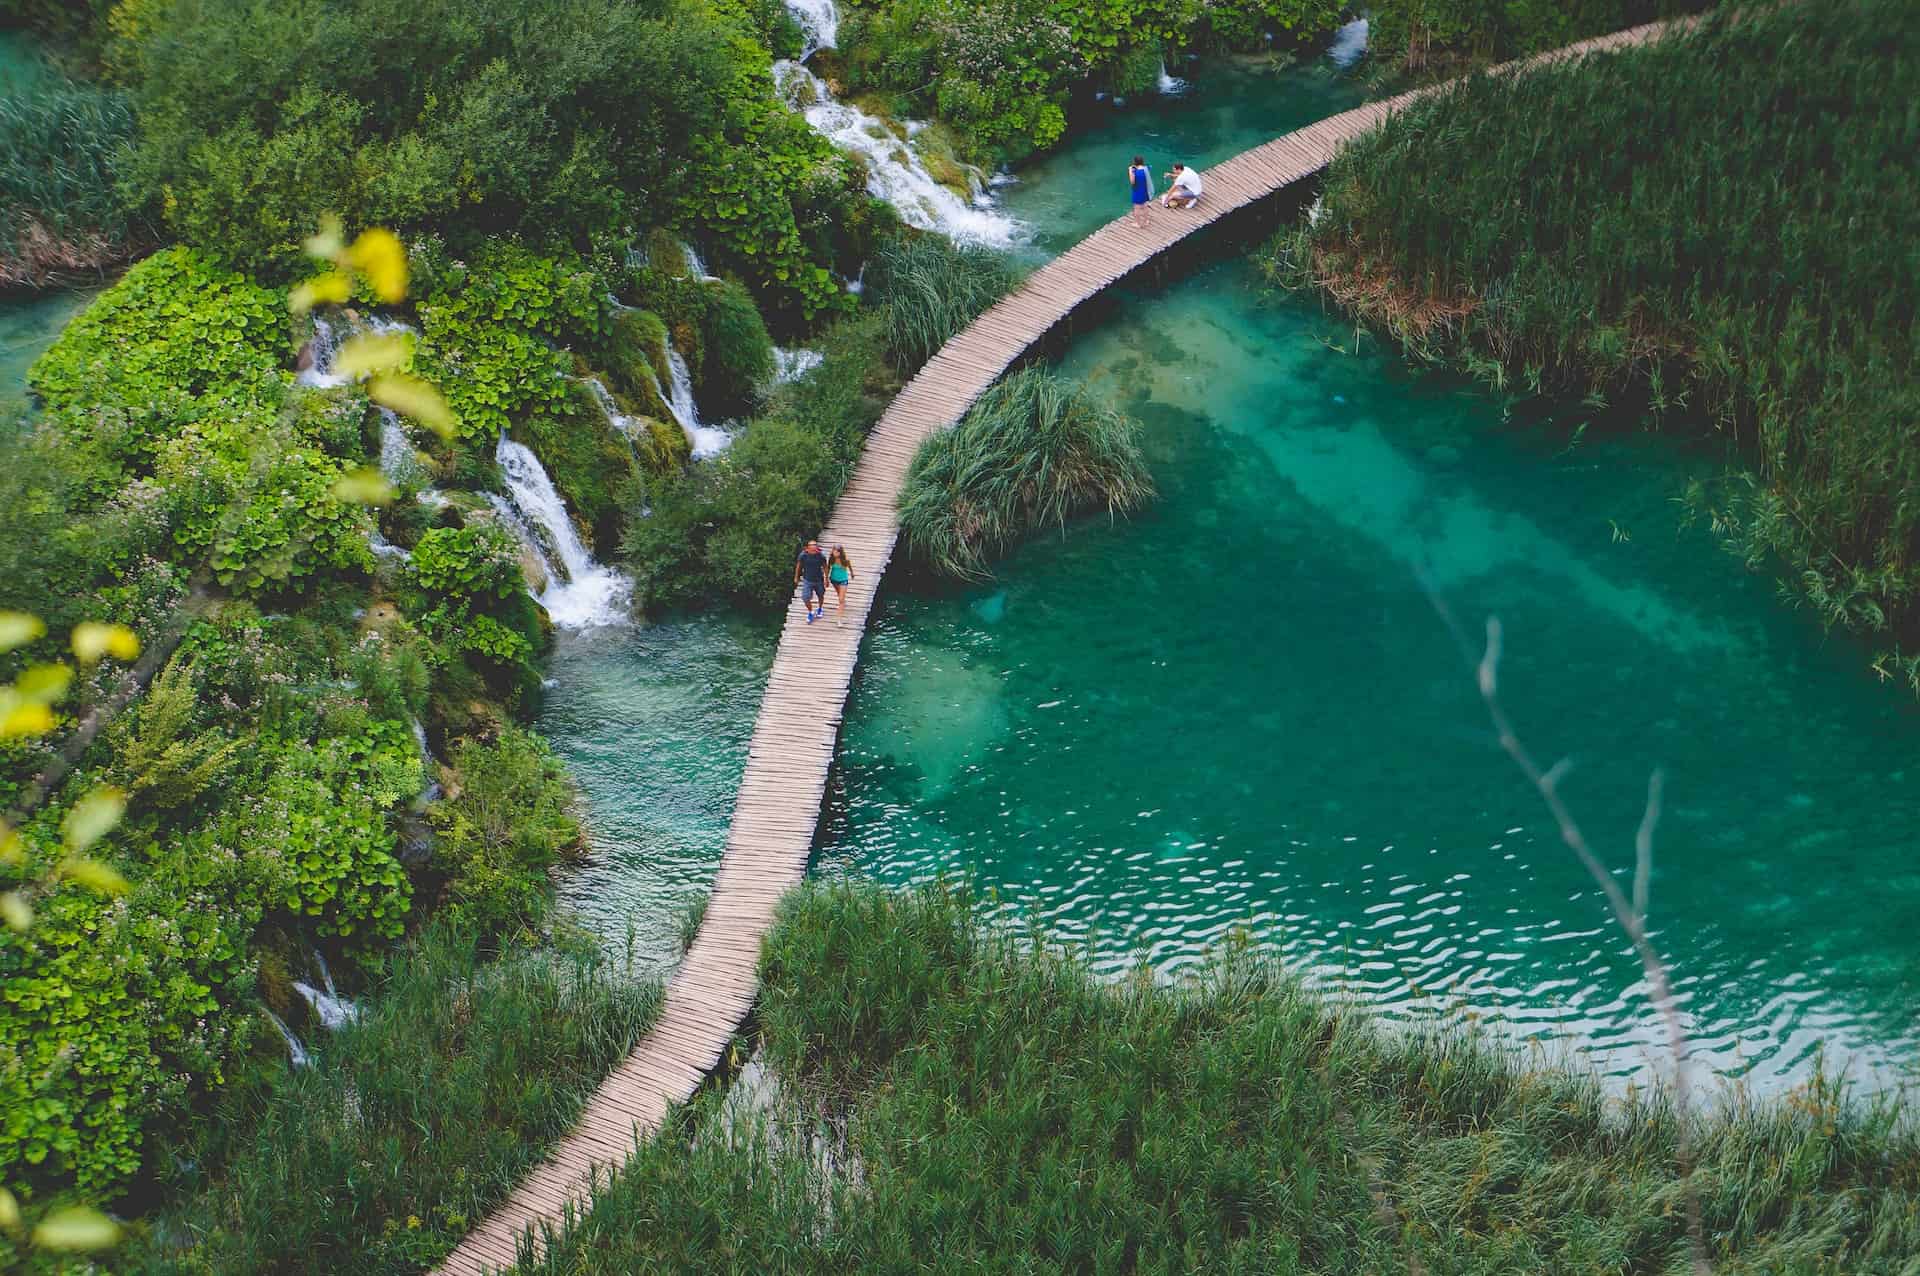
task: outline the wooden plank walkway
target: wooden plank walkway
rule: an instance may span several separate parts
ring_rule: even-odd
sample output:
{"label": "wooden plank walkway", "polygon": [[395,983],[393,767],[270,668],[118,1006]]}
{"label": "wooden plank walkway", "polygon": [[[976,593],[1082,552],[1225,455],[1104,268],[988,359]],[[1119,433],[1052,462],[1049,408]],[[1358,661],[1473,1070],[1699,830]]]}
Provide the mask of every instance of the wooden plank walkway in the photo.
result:
{"label": "wooden plank walkway", "polygon": [[[1342,144],[1429,88],[1362,106],[1276,139],[1205,170],[1206,196],[1194,211],[1152,210],[1145,228],[1117,218],[1047,265],[943,346],[898,395],[873,429],[858,466],[820,537],[822,545],[844,544],[857,571],[843,627],[828,619],[808,625],[797,600],[790,604],[752,739],[725,848],[696,940],[668,984],[660,1020],[591,1097],[576,1128],[436,1270],[449,1276],[475,1276],[513,1266],[519,1239],[544,1244],[543,1228],[558,1228],[567,1209],[584,1207],[595,1174],[606,1175],[623,1164],[639,1141],[658,1130],[670,1105],[685,1102],[718,1064],[756,997],[758,953],[779,899],[804,877],[848,691],[869,611],[899,534],[895,501],[917,448],[931,433],[955,424],[985,389],[1077,307],[1196,231],[1320,171]],[[1570,46],[1530,61],[1554,60],[1647,40],[1662,28],[1652,24]]]}

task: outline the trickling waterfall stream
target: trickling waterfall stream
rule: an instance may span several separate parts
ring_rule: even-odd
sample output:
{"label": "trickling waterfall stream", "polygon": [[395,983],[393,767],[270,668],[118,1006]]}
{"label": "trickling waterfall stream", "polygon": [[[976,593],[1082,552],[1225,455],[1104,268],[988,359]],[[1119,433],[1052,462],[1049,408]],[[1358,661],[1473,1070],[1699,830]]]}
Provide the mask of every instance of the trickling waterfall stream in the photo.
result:
{"label": "trickling waterfall stream", "polygon": [[546,572],[546,587],[536,595],[557,627],[577,629],[625,622],[631,582],[621,574],[597,562],[579,538],[563,500],[536,456],[525,446],[501,436],[495,454],[510,496],[490,497],[506,526],[520,536]]}

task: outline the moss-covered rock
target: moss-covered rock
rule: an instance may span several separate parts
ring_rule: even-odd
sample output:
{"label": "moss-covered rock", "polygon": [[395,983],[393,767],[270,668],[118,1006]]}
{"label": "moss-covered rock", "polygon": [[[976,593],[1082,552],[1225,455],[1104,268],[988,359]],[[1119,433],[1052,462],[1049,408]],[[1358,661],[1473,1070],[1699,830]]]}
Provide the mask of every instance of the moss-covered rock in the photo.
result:
{"label": "moss-covered rock", "polygon": [[770,380],[773,370],[773,345],[763,320],[746,289],[733,281],[709,284],[706,309],[700,326],[704,355],[695,378],[695,388],[705,416],[720,417],[742,415],[756,405],[762,387]]}
{"label": "moss-covered rock", "polygon": [[667,385],[671,375],[668,354],[668,331],[665,322],[653,311],[642,309],[628,309],[617,312],[608,343],[609,359],[616,389],[631,398],[645,414],[661,418],[668,415],[666,404],[661,399],[660,387]]}
{"label": "moss-covered rock", "polygon": [[635,452],[624,434],[612,423],[586,380],[572,380],[559,406],[529,415],[510,430],[510,436],[532,449],[578,520],[590,529],[594,543],[612,543],[618,532],[620,488],[636,474]]}

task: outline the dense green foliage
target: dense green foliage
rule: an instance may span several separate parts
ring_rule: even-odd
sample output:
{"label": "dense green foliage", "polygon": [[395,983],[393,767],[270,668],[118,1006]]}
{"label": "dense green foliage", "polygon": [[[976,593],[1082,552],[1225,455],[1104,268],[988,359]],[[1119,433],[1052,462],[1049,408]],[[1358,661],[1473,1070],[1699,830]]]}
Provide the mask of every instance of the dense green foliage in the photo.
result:
{"label": "dense green foliage", "polygon": [[581,828],[574,817],[575,793],[562,765],[541,737],[508,723],[493,740],[467,740],[454,748],[450,760],[459,788],[431,807],[429,816],[434,832],[433,866],[444,877],[443,910],[473,932],[490,936],[539,924],[547,918],[552,902],[547,880],[549,871],[582,846]]}
{"label": "dense green foliage", "polygon": [[[976,929],[966,899],[931,889],[894,897],[869,886],[812,886],[791,899],[763,957],[762,1042],[779,1084],[764,1116],[697,1105],[670,1135],[653,1141],[530,1273],[948,1271],[1497,1273],[1686,1270],[1688,1258],[1672,1113],[1659,1095],[1609,1099],[1591,1079],[1522,1070],[1463,1034],[1381,1034],[1362,1016],[1316,999],[1262,961],[1231,953],[1202,978],[1166,988],[1146,978],[1105,986],[1070,959]],[[1696,1188],[1715,1272],[1898,1272],[1920,1246],[1920,1142],[1891,1109],[1842,1106],[1831,1086],[1815,1086],[1785,1105],[1743,1106],[1701,1124]]]}
{"label": "dense green foliage", "polygon": [[122,93],[114,89],[72,81],[50,70],[44,78],[21,85],[0,86],[0,287],[26,286],[41,287],[115,264],[136,247],[145,233],[141,220],[130,215],[117,187],[116,156],[133,136],[133,117]]}
{"label": "dense green foliage", "polygon": [[1072,517],[1103,509],[1111,516],[1130,513],[1152,498],[1154,487],[1138,443],[1138,423],[1100,404],[1086,389],[1054,372],[1030,368],[1013,373],[983,394],[957,426],[927,438],[914,458],[898,501],[902,530],[914,553],[947,574],[976,579],[988,576],[990,560],[1035,530],[1064,526]]}
{"label": "dense green foliage", "polygon": [[200,1124],[166,1179],[166,1205],[104,1264],[110,1272],[154,1274],[327,1273],[414,1274],[444,1255],[468,1228],[498,1202],[570,1124],[594,1086],[634,1043],[657,1011],[658,992],[591,957],[530,954],[482,965],[471,940],[437,926],[383,962],[363,999],[361,1017],[319,1043],[313,1067],[255,1075],[223,1096],[214,1119]]}
{"label": "dense green foliage", "polygon": [[[1920,239],[1912,231],[1920,179],[1907,159],[1920,151],[1920,119],[1910,107],[1920,83],[1920,12],[1891,0],[1855,0],[1836,11],[1789,5],[1709,18],[1696,34],[1518,77],[1478,78],[1407,110],[1342,152],[1328,175],[1323,212],[1312,225],[1280,237],[1267,256],[1276,278],[1321,286],[1420,354],[1456,356],[1502,384],[1642,408],[1675,427],[1716,431],[1737,441],[1756,474],[1701,491],[1699,501],[1737,552],[1757,567],[1773,561],[1828,623],[1888,637],[1910,652],[1920,633],[1920,378]],[[1920,662],[1890,653],[1883,663],[1920,687]]]}
{"label": "dense green foliage", "polygon": [[1084,88],[1103,88],[1125,94],[1154,86],[1166,51],[1186,47],[1242,47],[1260,45],[1269,33],[1289,42],[1309,40],[1334,30],[1347,8],[1341,0],[1045,0],[856,0],[843,14],[836,67],[852,91],[886,94],[897,100],[896,114],[932,114],[960,129],[975,160],[1017,159],[1055,144],[1064,134],[1073,93]]}
{"label": "dense green foliage", "polygon": [[793,559],[804,539],[818,530],[852,471],[868,431],[898,381],[885,362],[879,317],[864,315],[843,321],[820,339],[826,360],[796,384],[779,388],[763,413],[748,424],[724,454],[701,462],[685,475],[649,479],[638,488],[629,512],[621,557],[634,578],[636,604],[647,611],[727,602],[762,608],[776,606],[790,591]]}
{"label": "dense green foliage", "polygon": [[875,296],[885,307],[887,344],[893,359],[904,368],[917,369],[949,339],[1013,288],[1017,277],[1005,255],[977,245],[957,245],[938,235],[899,236],[882,246],[871,266]]}
{"label": "dense green foliage", "polygon": [[773,98],[769,53],[736,8],[697,0],[529,0],[477,9],[453,0],[398,6],[380,0],[306,1],[262,7],[249,0],[154,0],[127,23],[118,57],[132,86],[140,126],[128,181],[179,238],[255,270],[284,271],[325,212],[403,232],[438,230],[462,253],[491,235],[519,234],[532,243],[578,250],[632,233],[636,220],[700,232],[714,243],[719,261],[778,304],[807,314],[844,304],[831,275],[846,227],[865,220],[867,199],[848,163]]}
{"label": "dense green foliage", "polygon": [[1370,54],[1416,73],[1454,69],[1462,62],[1495,62],[1562,47],[1578,40],[1709,7],[1716,0],[1380,0],[1368,6]]}

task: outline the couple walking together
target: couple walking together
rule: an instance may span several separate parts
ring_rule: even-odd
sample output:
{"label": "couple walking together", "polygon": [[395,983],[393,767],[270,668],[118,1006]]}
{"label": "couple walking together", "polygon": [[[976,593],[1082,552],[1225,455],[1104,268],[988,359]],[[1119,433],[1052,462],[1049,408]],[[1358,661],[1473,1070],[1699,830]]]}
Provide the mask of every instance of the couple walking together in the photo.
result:
{"label": "couple walking together", "polygon": [[835,545],[830,554],[823,553],[817,540],[810,539],[796,561],[794,572],[795,582],[800,585],[809,625],[824,615],[826,586],[830,583],[837,597],[836,624],[844,617],[846,590],[853,574],[850,562],[843,546]]}
{"label": "couple walking together", "polygon": [[[1194,207],[1204,192],[1204,183],[1197,169],[1175,162],[1168,176],[1170,184],[1160,201],[1163,207],[1185,209]],[[1145,226],[1148,206],[1153,197],[1153,187],[1151,175],[1142,156],[1136,155],[1128,169],[1128,177],[1132,207],[1130,218],[1135,226]]]}

